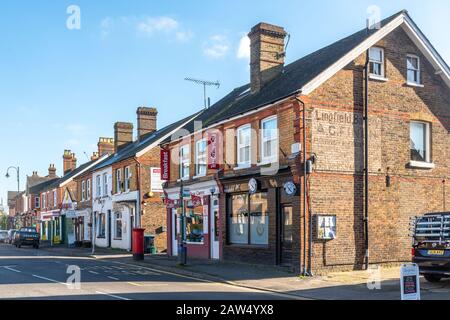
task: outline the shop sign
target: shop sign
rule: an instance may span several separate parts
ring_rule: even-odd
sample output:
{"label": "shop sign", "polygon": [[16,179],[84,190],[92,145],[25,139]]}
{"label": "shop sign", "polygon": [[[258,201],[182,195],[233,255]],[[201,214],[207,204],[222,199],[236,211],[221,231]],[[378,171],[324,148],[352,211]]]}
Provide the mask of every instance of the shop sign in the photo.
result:
{"label": "shop sign", "polygon": [[219,133],[215,132],[217,133],[209,133],[208,144],[208,169],[214,170],[219,169],[219,163],[218,159],[219,151]]}
{"label": "shop sign", "polygon": [[160,169],[161,167],[160,176],[161,174],[160,180],[165,181],[171,180],[170,179],[170,151],[168,150],[161,150],[160,157]]}
{"label": "shop sign", "polygon": [[166,199],[166,205],[167,209],[175,209],[179,207],[179,202],[178,200]]}
{"label": "shop sign", "polygon": [[150,168],[151,173],[150,176],[151,181],[150,182],[150,186],[151,192],[155,192],[162,193],[163,191],[163,183],[166,181],[161,180],[162,175],[162,171],[161,168],[151,167],[153,168]]}
{"label": "shop sign", "polygon": [[285,193],[289,196],[293,196],[297,194],[297,187],[295,183],[291,181],[289,181],[285,183],[284,186]]}
{"label": "shop sign", "polygon": [[77,218],[78,216],[76,211],[74,210],[69,210],[65,212],[65,214],[66,218],[71,219]]}
{"label": "shop sign", "polygon": [[420,286],[419,269],[418,265],[413,263],[408,264],[403,264],[401,268],[401,300],[421,300]]}
{"label": "shop sign", "polygon": [[194,207],[198,207],[202,206],[202,198],[201,196],[191,195],[191,200],[193,208]]}
{"label": "shop sign", "polygon": [[249,185],[249,193],[251,194],[255,194],[258,190],[258,182],[255,178],[251,178],[253,179],[250,179],[249,183],[248,187]]}

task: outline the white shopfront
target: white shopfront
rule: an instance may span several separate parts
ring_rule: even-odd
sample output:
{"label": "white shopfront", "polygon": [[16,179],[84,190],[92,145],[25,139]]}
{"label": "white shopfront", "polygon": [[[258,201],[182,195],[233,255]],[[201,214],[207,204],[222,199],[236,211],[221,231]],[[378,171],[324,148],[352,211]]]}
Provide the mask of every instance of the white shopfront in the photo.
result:
{"label": "white shopfront", "polygon": [[[188,256],[206,259],[220,259],[220,250],[219,189],[215,180],[200,182],[183,187],[185,193],[186,215],[186,237],[188,249]],[[181,210],[177,208],[180,201],[180,187],[167,189],[166,192],[168,199],[167,203],[175,204],[175,208],[168,207],[168,215],[170,239],[171,243],[170,248],[170,255],[177,256],[181,238]],[[188,200],[186,196],[189,195]]]}

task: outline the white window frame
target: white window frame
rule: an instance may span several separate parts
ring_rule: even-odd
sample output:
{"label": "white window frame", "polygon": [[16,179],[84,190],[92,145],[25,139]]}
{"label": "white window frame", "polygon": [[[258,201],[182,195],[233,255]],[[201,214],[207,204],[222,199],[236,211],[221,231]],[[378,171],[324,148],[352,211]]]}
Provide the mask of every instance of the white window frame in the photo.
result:
{"label": "white window frame", "polygon": [[[385,79],[386,74],[385,73],[385,52],[383,48],[379,47],[371,47],[369,50],[369,67],[371,70],[371,64],[380,64],[381,66],[381,73],[380,75],[370,72],[370,77],[373,78]],[[373,59],[370,56],[370,54],[372,50],[379,50],[381,53],[381,62]]]}
{"label": "white window frame", "polygon": [[108,196],[108,174],[106,173],[104,173],[102,177],[103,189],[103,196]]}
{"label": "white window frame", "polygon": [[122,184],[121,186],[122,180],[122,169],[117,169],[116,172],[116,192],[114,193],[118,194],[121,193],[122,189]]}
{"label": "white window frame", "polygon": [[425,125],[425,161],[418,161],[410,159],[410,166],[414,167],[425,168],[434,168],[434,164],[432,163],[431,152],[431,144],[432,146],[431,138],[432,140],[431,133],[431,123],[424,121],[417,120],[414,120],[410,121],[410,140],[411,138],[411,124],[416,123],[417,123]]}
{"label": "white window frame", "polygon": [[86,199],[89,200],[91,199],[91,179],[88,179],[86,182]]}
{"label": "white window frame", "polygon": [[97,175],[96,178],[96,196],[97,198],[101,198],[102,196],[102,186],[101,175]]}
{"label": "white window frame", "polygon": [[131,175],[131,170],[130,166],[128,166],[124,168],[124,188],[125,192],[129,192],[130,191],[131,179],[132,173]]}
{"label": "white window frame", "polygon": [[[420,57],[416,55],[412,54],[408,54],[407,56],[406,63],[407,75],[406,73],[407,84],[410,85],[416,86],[420,86],[422,85],[421,80],[421,70]],[[417,69],[413,69],[409,68],[408,63],[408,58],[417,59]],[[417,81],[416,81],[409,79],[409,71],[411,70],[417,72]]]}
{"label": "white window frame", "polygon": [[[278,119],[276,115],[263,119],[261,122],[261,131],[260,135],[261,149],[260,147],[261,153],[261,161],[263,164],[270,163],[278,162],[279,159],[278,154],[279,143],[278,124]],[[271,136],[270,139],[266,138],[264,134],[264,124],[275,120],[276,126],[276,136],[274,137]],[[275,154],[265,157],[266,149],[266,143],[270,141],[273,141],[274,145]]]}
{"label": "white window frame", "polygon": [[47,208],[46,194],[44,192],[42,195],[42,208]]}
{"label": "white window frame", "polygon": [[[180,147],[180,157],[179,155],[180,163],[180,179],[184,180],[189,179],[190,175],[190,146],[191,145],[187,144]],[[183,169],[187,169],[187,174],[185,175],[183,174],[185,170]]]}
{"label": "white window frame", "polygon": [[[237,140],[236,138],[237,144],[237,162],[238,168],[246,168],[251,166],[252,150],[252,131],[251,124],[245,124],[237,129]],[[241,133],[242,131],[246,131],[248,130],[249,132],[249,140],[248,138],[249,143],[248,145],[244,142],[246,141],[241,141]],[[248,159],[249,160],[245,161],[241,158],[241,154],[240,150],[244,148],[248,148]]]}
{"label": "white window frame", "polygon": [[57,205],[57,191],[53,191],[53,207],[56,207]]}
{"label": "white window frame", "polygon": [[81,200],[83,203],[86,199],[86,181],[83,180],[81,183]]}
{"label": "white window frame", "polygon": [[[208,169],[207,163],[208,149],[207,140],[205,139],[201,139],[196,142],[196,157],[195,155],[196,161],[195,165],[196,169],[196,175],[197,177],[206,176]],[[203,153],[204,154],[200,154],[200,147],[201,143],[205,145],[205,149]],[[201,166],[205,168],[204,172],[200,172],[200,171]]]}

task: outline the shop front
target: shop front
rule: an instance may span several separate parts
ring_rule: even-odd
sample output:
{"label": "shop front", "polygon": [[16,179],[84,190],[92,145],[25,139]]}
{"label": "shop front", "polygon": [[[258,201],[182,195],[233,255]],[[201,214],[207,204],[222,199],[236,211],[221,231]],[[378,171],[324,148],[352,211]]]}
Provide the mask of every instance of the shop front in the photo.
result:
{"label": "shop front", "polygon": [[292,267],[296,267],[296,261],[300,261],[299,251],[300,235],[300,217],[299,186],[295,184],[289,170],[282,170],[275,176],[268,176],[252,175],[226,178],[226,176],[221,179],[224,187],[225,196],[221,198],[221,206],[226,214],[222,215],[221,222],[225,227],[222,233],[223,249],[223,260],[236,261],[255,264],[272,265],[280,265]]}
{"label": "shop front", "polygon": [[75,243],[74,243],[76,247],[90,247],[92,242],[92,235],[91,228],[92,224],[91,219],[92,216],[91,209],[87,209],[83,210],[75,210],[75,217],[73,220],[75,239]]}
{"label": "shop front", "polygon": [[64,243],[64,232],[63,232],[65,224],[64,222],[65,218],[64,216],[61,216],[61,210],[55,210],[47,212],[41,212],[41,224],[40,233],[42,241],[48,241],[54,244],[60,244]]}
{"label": "shop front", "polygon": [[[183,202],[185,213],[185,222],[186,238],[185,242],[188,257],[204,259],[211,259],[216,260],[220,259],[220,242],[219,197],[217,185],[215,181],[211,181],[190,185],[182,188],[184,196]],[[169,228],[168,237],[169,245],[168,251],[171,256],[178,256],[179,246],[183,243],[181,228],[182,224],[183,212],[180,200],[180,188],[167,189],[168,198],[166,201],[168,216],[168,224]]]}

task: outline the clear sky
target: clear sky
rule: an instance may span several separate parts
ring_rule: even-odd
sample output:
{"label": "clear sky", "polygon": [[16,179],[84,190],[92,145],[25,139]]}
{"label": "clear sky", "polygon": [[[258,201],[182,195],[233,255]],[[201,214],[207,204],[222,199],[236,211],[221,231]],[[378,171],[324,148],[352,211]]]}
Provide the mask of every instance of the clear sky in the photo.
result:
{"label": "clear sky", "polygon": [[[15,179],[4,178],[6,168],[11,165],[20,166],[23,189],[26,175],[36,170],[44,176],[50,163],[55,163],[61,175],[63,149],[70,149],[77,154],[80,163],[87,161],[86,153],[91,156],[99,136],[112,137],[114,121],[135,121],[136,107],[143,105],[159,108],[159,127],[197,111],[203,104],[202,87],[183,81],[186,76],[222,82],[220,89],[210,89],[209,94],[214,102],[234,88],[249,81],[248,51],[242,37],[257,23],[263,21],[283,26],[292,35],[287,54],[288,63],[365,27],[366,9],[371,5],[379,6],[383,19],[405,8],[446,61],[450,61],[449,21],[450,0],[421,1],[388,0],[384,1],[346,0],[285,1],[281,0],[162,0],[158,1],[148,0],[3,0],[0,4],[0,197],[6,198],[6,190],[16,190]],[[67,9],[71,5],[77,5],[81,11],[81,30],[69,30],[66,25]]]}

